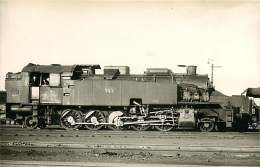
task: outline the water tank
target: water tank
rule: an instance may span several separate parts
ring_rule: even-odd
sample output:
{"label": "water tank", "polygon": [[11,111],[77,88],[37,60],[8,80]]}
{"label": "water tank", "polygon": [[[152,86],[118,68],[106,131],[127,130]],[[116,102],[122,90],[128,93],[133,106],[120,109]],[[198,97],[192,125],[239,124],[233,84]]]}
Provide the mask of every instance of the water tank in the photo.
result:
{"label": "water tank", "polygon": [[191,66],[187,66],[187,75],[196,75],[196,72],[197,66],[189,65]]}

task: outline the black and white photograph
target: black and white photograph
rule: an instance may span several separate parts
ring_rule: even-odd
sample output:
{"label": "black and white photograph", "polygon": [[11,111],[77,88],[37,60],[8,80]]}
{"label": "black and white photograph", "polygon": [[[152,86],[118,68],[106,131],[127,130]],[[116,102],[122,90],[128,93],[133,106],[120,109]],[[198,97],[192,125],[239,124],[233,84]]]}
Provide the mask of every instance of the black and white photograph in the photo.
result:
{"label": "black and white photograph", "polygon": [[207,167],[220,166],[224,167],[245,166],[255,167],[260,166],[260,0],[85,0],[0,0],[0,167],[7,167],[139,167]]}

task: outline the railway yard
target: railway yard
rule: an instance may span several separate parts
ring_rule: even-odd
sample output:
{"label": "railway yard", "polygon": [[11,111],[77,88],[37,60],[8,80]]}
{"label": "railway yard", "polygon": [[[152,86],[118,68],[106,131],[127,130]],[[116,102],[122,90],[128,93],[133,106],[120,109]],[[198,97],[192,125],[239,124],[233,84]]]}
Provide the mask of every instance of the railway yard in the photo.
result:
{"label": "railway yard", "polygon": [[122,166],[172,166],[170,165],[180,166],[260,166],[260,131],[238,132],[233,131],[223,132],[214,132],[208,133],[189,130],[164,132],[154,131],[124,131],[102,130],[98,131],[82,130],[65,130],[60,128],[52,127],[44,129],[26,129],[18,126],[12,127],[1,125],[0,130],[1,145],[0,158],[1,158],[0,165],[3,166]]}

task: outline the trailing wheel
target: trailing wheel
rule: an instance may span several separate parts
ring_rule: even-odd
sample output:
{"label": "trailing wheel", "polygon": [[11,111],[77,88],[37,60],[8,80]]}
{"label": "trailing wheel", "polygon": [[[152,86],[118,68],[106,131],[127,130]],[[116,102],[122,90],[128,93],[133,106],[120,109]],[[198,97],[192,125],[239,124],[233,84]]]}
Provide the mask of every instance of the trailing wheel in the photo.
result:
{"label": "trailing wheel", "polygon": [[37,128],[38,124],[38,121],[37,120],[33,120],[33,116],[27,116],[29,117],[25,117],[24,124],[25,127],[28,128],[33,129]]}
{"label": "trailing wheel", "polygon": [[92,114],[85,118],[85,122],[88,123],[93,123],[91,124],[86,124],[85,127],[90,130],[98,130],[102,128],[103,127],[105,126],[99,123],[103,123],[106,122],[105,115],[100,111],[92,111]]}
{"label": "trailing wheel", "polygon": [[78,129],[81,125],[75,123],[83,122],[82,121],[82,115],[81,111],[72,109],[68,109],[63,111],[60,119],[60,123],[63,128],[68,129]]}
{"label": "trailing wheel", "polygon": [[199,124],[199,128],[201,132],[210,132],[214,130],[215,124],[213,120],[209,118],[203,118]]}
{"label": "trailing wheel", "polygon": [[164,123],[166,124],[158,125],[154,126],[155,129],[159,131],[164,131],[165,132],[170,131],[174,128],[172,124],[168,123]]}

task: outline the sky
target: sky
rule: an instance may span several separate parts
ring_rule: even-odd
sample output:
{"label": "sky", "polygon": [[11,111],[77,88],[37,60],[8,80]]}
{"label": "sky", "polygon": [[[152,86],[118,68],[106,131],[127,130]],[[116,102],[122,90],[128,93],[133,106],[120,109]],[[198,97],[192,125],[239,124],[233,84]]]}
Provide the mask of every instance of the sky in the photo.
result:
{"label": "sky", "polygon": [[27,63],[46,64],[62,64],[66,65],[77,64],[100,64],[102,68],[107,65],[125,65],[130,66],[130,73],[143,73],[147,67],[155,67],[170,68],[174,72],[186,72],[183,68],[177,67],[178,64],[197,65],[199,74],[210,74],[210,66],[207,62],[209,58],[213,60],[214,65],[222,67],[214,69],[214,81],[215,87],[226,95],[239,94],[249,87],[260,87],[260,1],[154,1],[108,1],[58,0],[0,0],[0,90],[4,90],[4,81],[6,72],[19,72]]}

